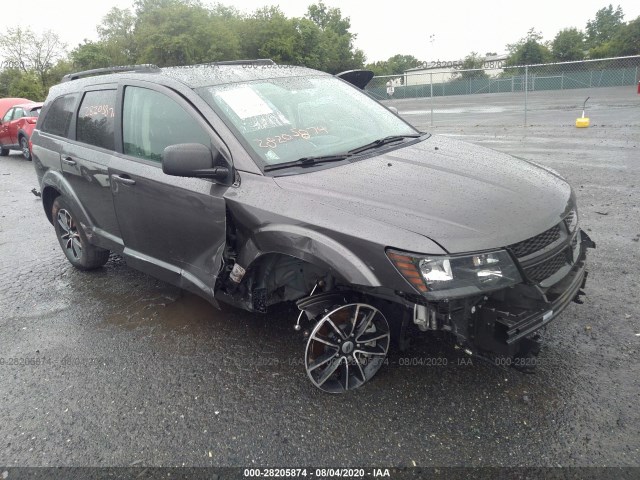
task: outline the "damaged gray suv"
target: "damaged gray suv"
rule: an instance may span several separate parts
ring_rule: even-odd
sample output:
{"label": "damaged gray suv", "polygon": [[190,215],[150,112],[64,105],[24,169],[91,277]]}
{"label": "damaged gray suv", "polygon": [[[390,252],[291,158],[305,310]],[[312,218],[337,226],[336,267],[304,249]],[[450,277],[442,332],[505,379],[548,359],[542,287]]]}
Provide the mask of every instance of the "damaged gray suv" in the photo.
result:
{"label": "damaged gray suv", "polygon": [[422,331],[439,331],[472,355],[492,359],[526,359],[539,354],[539,329],[556,317],[571,301],[579,302],[586,279],[585,250],[595,245],[579,227],[574,193],[568,183],[551,170],[495,151],[420,132],[360,90],[371,77],[370,72],[354,71],[335,76],[301,67],[277,66],[268,60],[165,68],[148,65],[96,70],[70,75],[51,89],[33,134],[33,160],[40,184],[44,210],[69,261],[80,270],[101,267],[111,252],[121,255],[130,266],[204,297],[216,306],[219,300],[258,313],[279,302],[296,302],[300,312],[295,328],[305,337],[304,358],[307,375],[315,386],[333,394],[357,388],[372,378],[383,364],[392,340],[403,346]]}

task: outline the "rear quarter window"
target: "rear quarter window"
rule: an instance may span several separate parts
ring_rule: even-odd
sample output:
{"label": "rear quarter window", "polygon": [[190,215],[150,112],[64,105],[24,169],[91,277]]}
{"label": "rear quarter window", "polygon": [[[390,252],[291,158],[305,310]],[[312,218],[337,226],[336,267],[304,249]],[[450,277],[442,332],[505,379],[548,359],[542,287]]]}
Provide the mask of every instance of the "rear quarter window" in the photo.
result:
{"label": "rear quarter window", "polygon": [[40,130],[53,135],[67,137],[77,99],[77,94],[70,94],[56,98],[46,112],[42,121]]}

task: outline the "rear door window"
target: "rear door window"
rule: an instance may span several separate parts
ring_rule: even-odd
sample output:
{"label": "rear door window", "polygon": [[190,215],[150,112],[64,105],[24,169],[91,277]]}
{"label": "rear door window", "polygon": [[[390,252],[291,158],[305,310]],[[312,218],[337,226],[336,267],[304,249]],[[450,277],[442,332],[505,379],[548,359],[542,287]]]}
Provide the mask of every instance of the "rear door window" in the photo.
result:
{"label": "rear door window", "polygon": [[86,92],[80,106],[78,114],[76,129],[76,140],[85,143],[110,150],[114,150],[114,144],[116,90],[99,90]]}

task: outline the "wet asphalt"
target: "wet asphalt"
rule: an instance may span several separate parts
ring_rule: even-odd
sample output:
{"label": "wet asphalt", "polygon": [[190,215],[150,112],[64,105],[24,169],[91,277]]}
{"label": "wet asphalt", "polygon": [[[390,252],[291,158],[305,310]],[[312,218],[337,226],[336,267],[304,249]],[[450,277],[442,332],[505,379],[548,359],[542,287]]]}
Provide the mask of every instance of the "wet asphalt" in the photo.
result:
{"label": "wet asphalt", "polygon": [[43,213],[41,201],[29,192],[37,184],[33,166],[15,152],[0,160],[0,465],[9,466],[413,466],[640,466],[640,244],[640,121],[630,125],[597,126],[579,131],[571,126],[492,126],[436,127],[433,132],[457,137],[543,163],[565,175],[577,192],[582,225],[598,246],[589,253],[590,273],[584,305],[573,304],[547,328],[536,374],[529,375],[468,359],[464,353],[428,339],[403,353],[392,351],[388,362],[368,385],[341,397],[324,394],[309,384],[302,363],[303,342],[293,329],[296,313],[289,306],[264,316],[225,307],[219,311],[202,300],[131,269],[118,257],[112,257],[103,269],[80,273],[68,264]]}

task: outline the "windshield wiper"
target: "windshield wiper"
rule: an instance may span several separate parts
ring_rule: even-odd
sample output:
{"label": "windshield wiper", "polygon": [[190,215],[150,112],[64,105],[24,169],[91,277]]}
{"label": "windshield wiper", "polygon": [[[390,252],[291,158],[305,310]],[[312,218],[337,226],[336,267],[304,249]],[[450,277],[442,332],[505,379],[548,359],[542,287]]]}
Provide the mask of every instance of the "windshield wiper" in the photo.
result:
{"label": "windshield wiper", "polygon": [[348,151],[348,153],[353,154],[357,154],[368,150],[373,149],[392,143],[402,140],[410,138],[419,138],[423,134],[410,134],[406,135],[397,135],[389,136],[376,140],[372,142]]}
{"label": "windshield wiper", "polygon": [[299,166],[300,167],[306,167],[322,163],[335,162],[344,160],[352,156],[370,149],[377,148],[384,145],[411,138],[419,138],[424,134],[409,134],[407,135],[398,135],[388,136],[357,148],[350,150],[346,153],[320,156],[311,156],[305,157],[292,161],[268,165],[263,168],[265,172],[281,169]]}
{"label": "windshield wiper", "polygon": [[305,167],[323,163],[342,161],[351,156],[350,152],[344,154],[303,157],[297,160],[275,164],[267,165],[263,168],[265,172],[270,171],[298,166]]}

